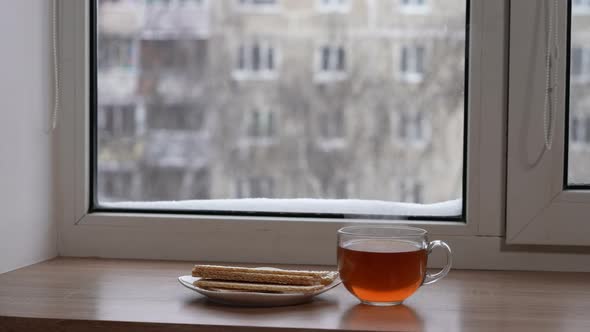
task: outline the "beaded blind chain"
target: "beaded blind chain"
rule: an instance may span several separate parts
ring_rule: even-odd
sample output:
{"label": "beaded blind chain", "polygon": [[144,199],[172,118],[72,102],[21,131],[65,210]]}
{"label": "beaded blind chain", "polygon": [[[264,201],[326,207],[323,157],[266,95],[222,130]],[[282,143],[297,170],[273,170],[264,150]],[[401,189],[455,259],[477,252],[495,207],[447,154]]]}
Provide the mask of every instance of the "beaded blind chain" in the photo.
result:
{"label": "beaded blind chain", "polygon": [[57,43],[57,4],[58,0],[53,0],[52,17],[52,47],[54,86],[54,102],[50,122],[51,120],[50,132],[55,130],[57,126],[57,121],[59,105],[60,86],[59,85],[59,69]]}
{"label": "beaded blind chain", "polygon": [[[546,75],[543,119],[544,123],[544,134],[545,146],[547,150],[551,150],[553,141],[553,124],[554,114],[557,104],[557,99],[555,93],[557,85],[558,75],[558,70],[557,61],[559,57],[557,41],[558,42],[557,16],[558,8],[558,0],[553,0],[553,9],[549,11],[548,20],[548,30],[546,50]],[[555,60],[552,59],[552,46],[555,51]],[[552,77],[554,82],[551,85]]]}

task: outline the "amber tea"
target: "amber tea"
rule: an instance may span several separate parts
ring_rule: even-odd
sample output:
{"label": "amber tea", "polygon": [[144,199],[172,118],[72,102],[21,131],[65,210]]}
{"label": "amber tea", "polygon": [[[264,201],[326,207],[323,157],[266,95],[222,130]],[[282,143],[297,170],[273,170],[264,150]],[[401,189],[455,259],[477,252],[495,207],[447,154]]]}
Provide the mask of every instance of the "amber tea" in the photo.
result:
{"label": "amber tea", "polygon": [[340,276],[345,286],[349,291],[362,300],[374,302],[401,302],[415,292],[421,285],[425,277],[427,257],[426,250],[419,247],[414,243],[395,240],[371,239],[367,240],[356,240],[338,247],[338,261]]}

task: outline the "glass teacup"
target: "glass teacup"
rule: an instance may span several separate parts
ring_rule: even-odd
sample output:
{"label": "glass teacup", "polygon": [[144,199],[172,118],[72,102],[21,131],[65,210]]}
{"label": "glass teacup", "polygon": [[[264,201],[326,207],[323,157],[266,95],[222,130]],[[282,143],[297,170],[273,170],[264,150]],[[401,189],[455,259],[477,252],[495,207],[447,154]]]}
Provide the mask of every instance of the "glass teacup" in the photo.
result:
{"label": "glass teacup", "polygon": [[[442,241],[428,241],[426,231],[419,228],[403,226],[349,226],[338,230],[338,267],[341,279],[347,290],[365,304],[378,305],[395,305],[400,304],[417,290],[420,286],[433,283],[447,275],[451,268],[452,262],[452,256],[450,247]],[[435,274],[431,274],[426,271],[426,267],[429,253],[436,247],[443,247],[446,251],[447,261],[443,269]]]}

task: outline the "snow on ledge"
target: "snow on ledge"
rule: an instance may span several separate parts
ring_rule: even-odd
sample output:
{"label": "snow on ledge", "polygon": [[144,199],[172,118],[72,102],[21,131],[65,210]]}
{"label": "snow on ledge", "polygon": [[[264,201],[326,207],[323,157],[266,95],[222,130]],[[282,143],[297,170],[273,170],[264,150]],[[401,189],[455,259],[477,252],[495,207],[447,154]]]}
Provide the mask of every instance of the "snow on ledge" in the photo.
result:
{"label": "snow on ledge", "polygon": [[458,216],[462,214],[462,199],[457,199],[431,204],[420,204],[382,201],[374,200],[346,199],[280,199],[254,198],[249,199],[195,200],[169,201],[141,202],[126,202],[104,203],[100,205],[105,208],[121,209],[178,210],[234,211],[256,212],[319,213],[327,213],[361,215],[377,215],[384,216],[388,215],[405,216]]}

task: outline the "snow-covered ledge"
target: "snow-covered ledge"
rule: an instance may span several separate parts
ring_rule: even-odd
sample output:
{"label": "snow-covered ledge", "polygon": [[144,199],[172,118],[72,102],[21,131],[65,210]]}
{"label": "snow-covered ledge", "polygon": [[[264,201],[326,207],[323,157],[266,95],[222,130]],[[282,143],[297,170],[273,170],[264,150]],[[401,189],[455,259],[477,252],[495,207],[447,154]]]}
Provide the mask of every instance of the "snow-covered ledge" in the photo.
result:
{"label": "snow-covered ledge", "polygon": [[431,204],[421,204],[392,202],[373,200],[345,199],[279,199],[255,198],[253,199],[200,200],[141,202],[127,202],[103,203],[101,207],[112,209],[143,209],[166,210],[187,210],[230,211],[295,213],[327,213],[361,215],[373,215],[420,216],[432,216],[436,217],[447,216],[458,216],[462,214],[462,200],[458,199]]}

